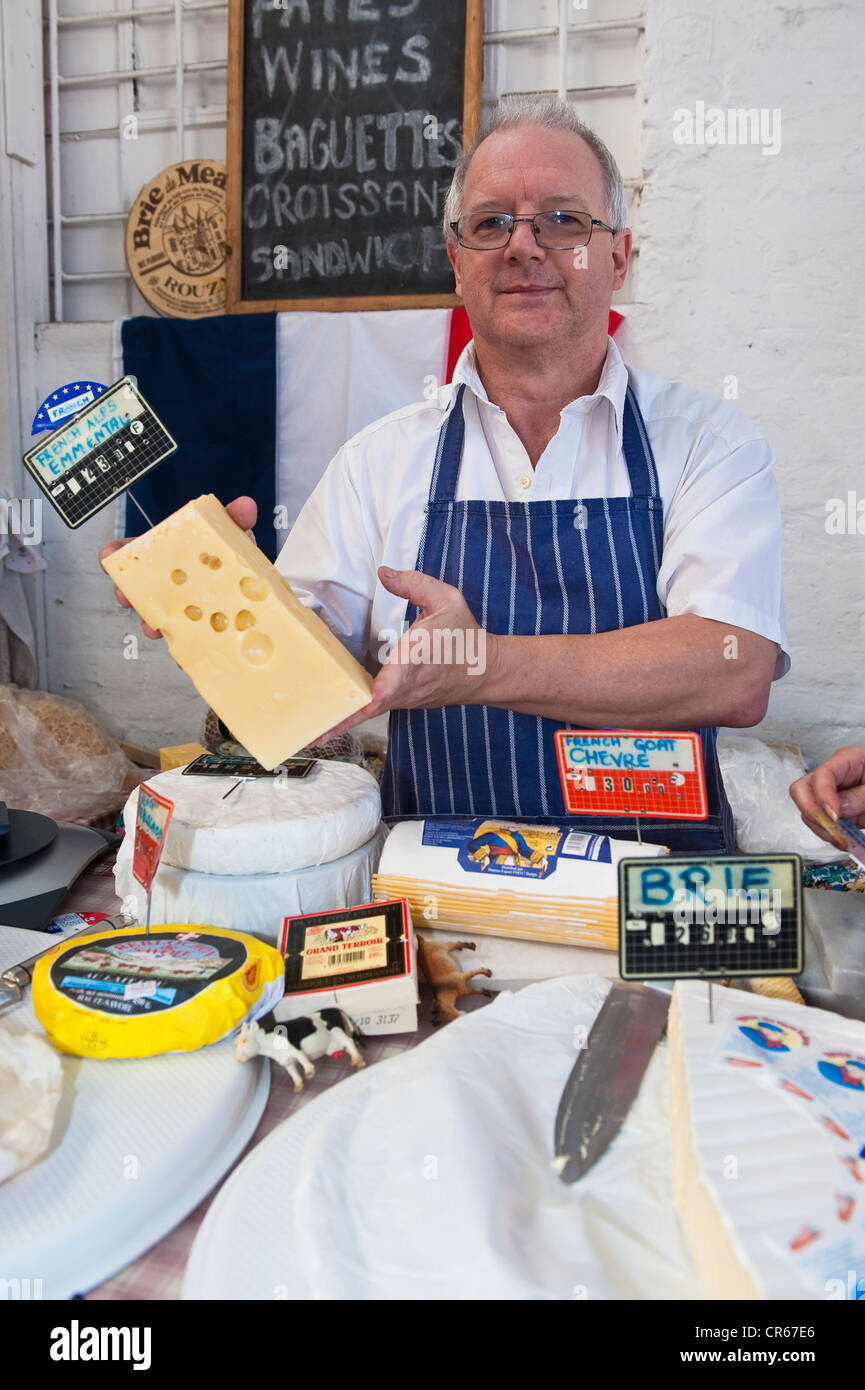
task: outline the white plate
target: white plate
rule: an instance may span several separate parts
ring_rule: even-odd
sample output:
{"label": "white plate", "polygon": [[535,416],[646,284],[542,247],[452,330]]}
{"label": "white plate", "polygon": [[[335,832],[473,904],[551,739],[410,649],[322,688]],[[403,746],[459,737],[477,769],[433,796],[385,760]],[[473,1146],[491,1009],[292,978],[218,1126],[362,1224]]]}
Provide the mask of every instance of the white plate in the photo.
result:
{"label": "white plate", "polygon": [[[63,1056],[64,1086],[50,1150],[35,1166],[0,1185],[0,1280],[41,1280],[42,1298],[62,1299],[92,1289],[136,1259],[189,1214],[226,1172],[251,1138],[267,1102],[270,1070],[260,1061],[237,1064],[231,1040],[188,1054],[172,1054],[140,1060],[92,1061]],[[0,970],[60,940],[41,934],[0,927]],[[11,1015],[38,1027],[28,997]]]}
{"label": "white plate", "polygon": [[659,1047],[623,1131],[582,1183],[565,1187],[551,1167],[554,1117],[575,1056],[575,1029],[589,1027],[609,986],[600,976],[585,976],[537,983],[464,1016],[412,1050],[343,1081],[288,1119],[256,1147],[226,1182],[202,1222],[187,1265],[182,1296],[187,1299],[472,1299],[602,1299],[699,1297],[698,1286],[673,1205],[665,1049]]}

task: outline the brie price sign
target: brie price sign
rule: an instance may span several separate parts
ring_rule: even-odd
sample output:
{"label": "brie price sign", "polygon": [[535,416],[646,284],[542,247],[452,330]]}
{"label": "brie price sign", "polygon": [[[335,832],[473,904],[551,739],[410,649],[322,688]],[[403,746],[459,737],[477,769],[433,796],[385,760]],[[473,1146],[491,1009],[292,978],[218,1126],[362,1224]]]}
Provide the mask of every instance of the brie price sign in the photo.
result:
{"label": "brie price sign", "polygon": [[137,815],[136,820],[132,870],[134,878],[149,893],[160,859],[174,807],[174,803],[151,788],[145,782],[139,786]]}
{"label": "brie price sign", "polygon": [[803,970],[802,866],[798,855],[759,855],[699,856],[674,855],[659,859],[621,859],[619,866],[619,937],[621,977],[630,980],[778,975],[795,975]]}
{"label": "brie price sign", "polygon": [[702,820],[707,818],[708,811],[701,741],[696,732],[557,730],[554,738],[566,812],[573,815],[602,815]]}

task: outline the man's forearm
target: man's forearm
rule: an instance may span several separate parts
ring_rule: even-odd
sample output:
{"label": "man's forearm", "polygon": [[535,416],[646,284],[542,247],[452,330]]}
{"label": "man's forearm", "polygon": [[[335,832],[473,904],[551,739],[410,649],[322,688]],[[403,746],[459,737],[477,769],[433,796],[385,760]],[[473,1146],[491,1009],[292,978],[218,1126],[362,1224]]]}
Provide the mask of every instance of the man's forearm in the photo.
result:
{"label": "man's forearm", "polygon": [[473,701],[592,728],[691,728],[719,725],[749,727],[763,719],[777,654],[776,644],[745,630],[689,614],[595,635],[504,636],[488,638],[488,666],[473,694]]}

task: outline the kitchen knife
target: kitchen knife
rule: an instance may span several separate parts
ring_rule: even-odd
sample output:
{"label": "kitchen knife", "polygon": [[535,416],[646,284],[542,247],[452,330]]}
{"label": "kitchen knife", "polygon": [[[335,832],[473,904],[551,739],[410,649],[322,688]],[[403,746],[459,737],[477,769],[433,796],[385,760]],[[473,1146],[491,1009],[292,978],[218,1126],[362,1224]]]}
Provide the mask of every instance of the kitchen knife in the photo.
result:
{"label": "kitchen knife", "polygon": [[566,1083],[557,1112],[554,1131],[555,1153],[554,1165],[564,1183],[572,1184],[582,1177],[604,1153],[620,1129],[635,1098],[656,1044],[665,1031],[671,997],[670,986],[653,987],[640,984],[613,983]]}

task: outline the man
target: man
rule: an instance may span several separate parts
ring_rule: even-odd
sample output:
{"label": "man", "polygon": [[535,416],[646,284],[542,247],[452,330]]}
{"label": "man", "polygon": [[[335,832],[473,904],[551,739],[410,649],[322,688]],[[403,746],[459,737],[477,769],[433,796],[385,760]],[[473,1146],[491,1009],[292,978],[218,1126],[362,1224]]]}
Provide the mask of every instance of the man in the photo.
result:
{"label": "man", "polygon": [[[680,849],[731,850],[734,830],[715,754],[716,725],[749,726],[763,718],[772,680],[787,670],[780,588],[780,521],[771,450],[751,424],[729,405],[626,367],[606,330],[611,294],[624,283],[631,248],[623,186],[610,152],[563,103],[547,98],[513,100],[499,107],[483,138],[458,166],[445,213],[448,254],[474,333],[447,388],[366,428],[339,451],[301,513],[276,563],[302,600],[314,607],[358,658],[381,656],[381,644],[413,624],[382,664],[369,706],[339,729],[390,709],[390,740],[382,791],[386,815],[472,815],[562,821],[564,813],[553,735],[558,727],[700,729],[711,811],[707,821],[645,821],[643,835]],[[581,817],[584,827],[634,837],[632,821]],[[240,525],[251,526],[255,510],[240,500],[232,513]]]}

